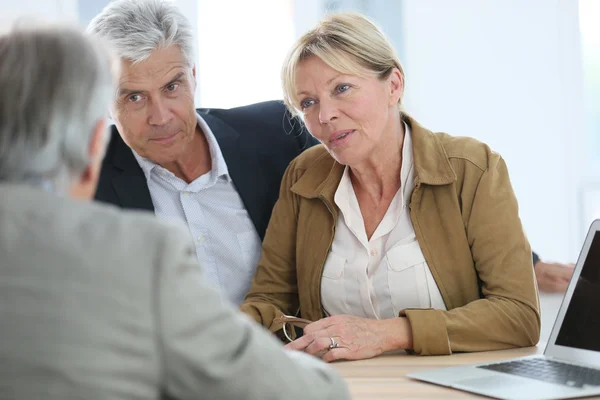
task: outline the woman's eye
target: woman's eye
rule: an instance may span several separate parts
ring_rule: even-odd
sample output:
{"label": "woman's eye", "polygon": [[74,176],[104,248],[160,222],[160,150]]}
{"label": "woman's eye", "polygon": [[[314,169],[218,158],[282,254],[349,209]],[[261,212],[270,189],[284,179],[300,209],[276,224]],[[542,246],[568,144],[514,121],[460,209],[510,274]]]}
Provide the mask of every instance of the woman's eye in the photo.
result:
{"label": "woman's eye", "polygon": [[314,100],[310,99],[305,99],[307,100],[303,100],[300,104],[302,109],[305,109],[309,107],[314,104]]}
{"label": "woman's eye", "polygon": [[336,92],[338,93],[342,93],[346,91],[350,88],[350,85],[345,84],[341,84],[336,87]]}

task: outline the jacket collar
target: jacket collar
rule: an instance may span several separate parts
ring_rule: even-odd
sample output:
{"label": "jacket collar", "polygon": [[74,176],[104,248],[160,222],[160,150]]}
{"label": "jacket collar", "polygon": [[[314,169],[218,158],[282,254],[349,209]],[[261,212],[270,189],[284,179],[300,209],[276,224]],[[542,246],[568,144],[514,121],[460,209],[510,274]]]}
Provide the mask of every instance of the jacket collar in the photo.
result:
{"label": "jacket collar", "polygon": [[[207,110],[199,109],[197,112],[209,127],[219,146],[227,171],[251,218],[262,241],[268,222],[268,209],[264,207],[269,191],[267,178],[268,172],[262,173],[261,168],[263,167],[256,152],[244,150],[248,143],[244,143],[244,139],[237,131],[224,121]],[[112,179],[112,184],[122,207],[129,208],[139,208],[154,211],[153,205],[146,178],[131,149],[125,144],[113,125],[113,137],[118,141],[113,163],[118,172]],[[253,140],[254,136],[250,135],[245,140]]]}
{"label": "jacket collar", "polygon": [[[437,134],[425,128],[407,114],[402,114],[402,118],[411,127],[416,184],[441,185],[450,184],[457,179],[456,175],[450,164],[449,158]],[[332,205],[334,196],[344,171],[344,166],[333,159],[328,153],[324,153],[309,167],[301,177],[291,188],[292,192],[306,198],[316,198],[321,197],[327,199]]]}
{"label": "jacket collar", "polygon": [[115,151],[113,159],[113,166],[119,171],[112,176],[111,182],[116,195],[119,201],[119,205],[124,208],[141,209],[154,212],[154,208],[145,178],[144,174],[136,160],[131,150],[125,143],[120,136],[114,124],[111,129],[113,141],[115,141]]}

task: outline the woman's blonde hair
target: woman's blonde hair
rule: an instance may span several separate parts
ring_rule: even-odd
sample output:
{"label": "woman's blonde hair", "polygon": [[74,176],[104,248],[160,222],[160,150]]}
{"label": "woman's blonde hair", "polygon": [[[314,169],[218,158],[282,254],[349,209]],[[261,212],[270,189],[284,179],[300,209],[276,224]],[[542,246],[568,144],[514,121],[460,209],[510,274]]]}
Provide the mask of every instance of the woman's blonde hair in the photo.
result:
{"label": "woman's blonde hair", "polygon": [[[358,76],[375,76],[381,79],[386,79],[395,67],[399,70],[404,84],[404,72],[395,50],[380,29],[372,22],[362,15],[355,13],[339,13],[330,15],[323,20],[313,29],[302,36],[290,50],[283,64],[281,76],[285,103],[292,114],[297,114],[298,100],[295,94],[296,72],[298,64],[302,61],[312,56],[316,56],[332,68],[341,73]],[[401,97],[398,101],[400,107]]]}

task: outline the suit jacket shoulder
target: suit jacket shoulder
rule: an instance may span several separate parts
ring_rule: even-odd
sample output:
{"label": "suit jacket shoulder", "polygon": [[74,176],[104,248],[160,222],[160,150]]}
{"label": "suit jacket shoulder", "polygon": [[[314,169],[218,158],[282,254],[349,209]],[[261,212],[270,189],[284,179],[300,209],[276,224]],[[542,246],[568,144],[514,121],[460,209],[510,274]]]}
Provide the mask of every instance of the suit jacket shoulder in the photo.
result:
{"label": "suit jacket shoulder", "polygon": [[[11,362],[11,369],[2,375],[2,388],[10,382],[16,398],[118,398],[124,393],[144,393],[143,397],[156,398],[160,385],[160,354],[156,338],[154,306],[157,280],[166,260],[177,262],[190,239],[186,232],[158,221],[152,214],[137,212],[121,213],[117,208],[75,201],[29,187],[0,185],[0,195],[3,200],[0,205],[0,276],[3,282],[0,302],[11,307],[0,310],[0,318],[3,322],[0,344],[0,363]],[[115,368],[123,372],[123,379],[115,372]],[[180,242],[178,246],[170,242],[171,238]],[[132,373],[138,378],[126,379]]]}
{"label": "suit jacket shoulder", "polygon": [[11,365],[0,374],[0,385],[11,398],[58,400],[80,398],[158,398],[164,393],[173,398],[196,398],[200,392],[205,398],[255,400],[280,397],[283,381],[287,399],[318,399],[344,400],[350,396],[343,381],[330,367],[313,357],[298,353],[296,361],[284,353],[276,339],[223,302],[218,292],[202,278],[193,247],[186,230],[158,220],[149,213],[133,212],[122,213],[114,207],[73,201],[41,190],[24,186],[0,184],[0,280],[2,287],[0,294],[0,365]]}
{"label": "suit jacket shoulder", "polygon": [[287,161],[286,165],[299,154],[318,142],[310,135],[298,118],[292,116],[281,101],[267,101],[246,106],[229,109],[198,109],[199,114],[204,117],[208,115],[220,119],[240,135],[240,140],[246,145],[250,145],[256,151],[263,154],[276,155],[275,160]]}

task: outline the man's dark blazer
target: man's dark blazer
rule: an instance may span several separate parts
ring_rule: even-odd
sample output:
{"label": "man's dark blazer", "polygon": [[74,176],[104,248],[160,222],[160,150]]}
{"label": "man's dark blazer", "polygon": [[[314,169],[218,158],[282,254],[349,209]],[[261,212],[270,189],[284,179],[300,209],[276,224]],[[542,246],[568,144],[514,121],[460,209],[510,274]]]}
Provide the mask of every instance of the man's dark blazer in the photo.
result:
{"label": "man's dark blazer", "polygon": [[[211,129],[219,145],[227,165],[230,176],[262,241],[275,203],[278,198],[281,179],[289,163],[304,150],[318,142],[305,130],[299,120],[291,117],[280,101],[270,101],[232,109],[198,109],[197,111]],[[102,166],[100,178],[95,200],[113,204],[126,209],[154,210],[145,176],[130,148],[123,141],[114,125],[111,130],[111,137]]]}

